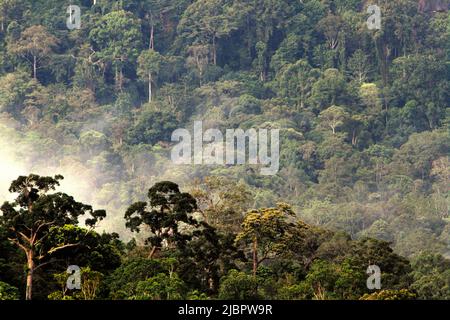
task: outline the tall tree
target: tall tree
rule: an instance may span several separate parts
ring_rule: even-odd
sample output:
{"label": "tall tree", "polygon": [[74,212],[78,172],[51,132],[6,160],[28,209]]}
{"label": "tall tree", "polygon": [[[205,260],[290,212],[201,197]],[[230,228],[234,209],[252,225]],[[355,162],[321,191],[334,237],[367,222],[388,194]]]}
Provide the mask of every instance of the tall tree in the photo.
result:
{"label": "tall tree", "polygon": [[225,177],[217,177],[212,176],[204,178],[202,182],[195,183],[194,189],[191,193],[197,200],[199,206],[199,210],[204,216],[207,223],[216,228],[226,233],[231,232],[237,233],[243,220],[243,212],[247,211],[251,206],[252,198],[252,194],[247,185],[242,182],[236,184],[233,180]]}
{"label": "tall tree", "polygon": [[202,85],[203,76],[208,65],[210,61],[210,50],[208,46],[199,44],[200,45],[195,45],[188,47],[188,53],[187,64],[195,67],[199,77],[200,85]]}
{"label": "tall tree", "polygon": [[344,125],[345,121],[347,120],[349,116],[347,112],[342,107],[336,106],[333,105],[320,113],[319,118],[323,126],[331,128],[333,135],[336,134],[336,129],[341,126]]}
{"label": "tall tree", "polygon": [[142,39],[139,21],[129,12],[121,10],[115,11],[105,15],[99,19],[89,34],[90,39],[96,52],[97,59],[105,62],[114,68],[116,85],[119,90],[122,90],[124,81],[123,70],[126,65],[134,66],[142,45]]}
{"label": "tall tree", "polygon": [[237,30],[239,23],[240,12],[233,7],[234,2],[219,0],[197,0],[191,5],[185,11],[178,27],[179,32],[184,38],[188,38],[192,43],[196,44],[211,45],[212,61],[215,66],[217,63],[217,43],[218,39],[229,35],[232,31]]}
{"label": "tall tree", "polygon": [[370,71],[370,65],[369,60],[367,56],[362,49],[358,49],[351,57],[348,62],[348,66],[349,72],[353,79],[355,79],[360,84],[366,82],[368,74]]}
{"label": "tall tree", "polygon": [[242,231],[237,235],[236,240],[237,243],[242,242],[246,244],[251,244],[252,258],[253,265],[252,270],[255,277],[258,268],[261,263],[278,253],[280,247],[282,247],[282,241],[291,225],[287,220],[290,216],[294,216],[292,209],[286,204],[280,203],[276,208],[265,208],[256,210],[252,210],[248,212],[242,224]]}
{"label": "tall tree", "polygon": [[138,74],[142,79],[147,79],[148,83],[148,103],[152,102],[152,85],[156,80],[156,78],[161,68],[161,65],[163,61],[163,57],[157,52],[152,49],[142,52],[138,59]]}
{"label": "tall tree", "polygon": [[147,241],[152,247],[149,257],[153,257],[156,251],[166,247],[181,246],[191,239],[191,235],[185,234],[180,231],[180,223],[184,223],[193,227],[199,226],[199,223],[192,217],[192,213],[196,210],[197,206],[196,200],[189,193],[181,193],[177,184],[168,181],[164,181],[156,184],[148,190],[148,194],[149,202],[137,202],[131,205],[125,213],[126,227],[133,231],[139,232],[142,224],[149,228],[150,234]]}
{"label": "tall tree", "polygon": [[58,39],[49,33],[44,26],[38,25],[34,25],[24,30],[17,41],[8,44],[8,48],[11,53],[22,57],[28,60],[32,64],[33,76],[37,80],[37,69],[43,67],[42,62],[53,53],[53,49],[58,45]]}
{"label": "tall tree", "polygon": [[5,30],[5,23],[7,20],[9,11],[11,7],[11,5],[16,1],[12,0],[3,0],[1,1],[0,2],[0,20],[1,20],[0,24],[0,28],[2,32]]}
{"label": "tall tree", "polygon": [[276,78],[278,81],[279,92],[284,95],[290,98],[294,98],[298,110],[303,110],[307,99],[311,94],[312,87],[319,75],[318,69],[312,69],[308,62],[305,60],[298,60],[296,63],[285,65],[280,71]]}
{"label": "tall tree", "polygon": [[43,177],[32,174],[28,176],[21,176],[12,182],[9,191],[18,195],[14,202],[5,202],[0,209],[3,214],[0,218],[0,225],[8,231],[8,239],[25,252],[27,260],[26,300],[32,300],[33,274],[37,269],[50,262],[45,260],[55,253],[65,249],[80,245],[80,242],[74,243],[69,243],[62,239],[50,246],[44,245],[46,239],[55,227],[59,227],[69,224],[77,224],[79,216],[87,214],[92,216],[85,221],[87,226],[93,228],[98,221],[103,219],[107,213],[103,210],[93,210],[91,206],[76,201],[70,196],[61,192],[49,194],[49,191],[54,190],[59,186],[59,181],[64,178],[59,175],[53,177]]}

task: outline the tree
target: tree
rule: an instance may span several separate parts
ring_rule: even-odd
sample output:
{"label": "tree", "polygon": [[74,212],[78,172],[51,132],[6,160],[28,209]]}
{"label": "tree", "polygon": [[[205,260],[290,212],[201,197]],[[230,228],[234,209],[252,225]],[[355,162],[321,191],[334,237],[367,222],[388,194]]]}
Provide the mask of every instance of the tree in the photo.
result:
{"label": "tree", "polygon": [[323,33],[327,40],[327,44],[329,48],[333,50],[337,48],[339,44],[339,37],[340,33],[344,27],[343,21],[340,16],[333,15],[329,15],[324,18],[318,22],[317,26],[319,30]]}
{"label": "tree", "polygon": [[221,38],[230,35],[230,33],[238,28],[239,18],[240,12],[233,7],[234,2],[219,0],[196,0],[186,10],[183,15],[178,26],[178,31],[182,37],[190,39],[194,44],[211,45],[212,60],[213,64],[217,65],[217,41]]}
{"label": "tree", "polygon": [[331,128],[333,135],[337,134],[336,133],[336,129],[341,126],[343,126],[345,122],[348,118],[348,113],[341,107],[333,105],[320,113],[319,118],[323,127],[326,127]]}
{"label": "tree", "polygon": [[448,80],[449,74],[441,57],[437,55],[412,55],[410,56],[398,58],[393,61],[392,76],[393,79],[392,88],[396,98],[394,102],[400,106],[404,106],[410,101],[416,101],[419,107],[414,110],[414,116],[419,122],[423,122],[426,128],[432,130],[439,125],[450,98],[449,93],[450,89]]}
{"label": "tree", "polygon": [[199,224],[191,215],[197,208],[196,200],[188,193],[181,193],[177,184],[168,181],[164,181],[156,184],[148,190],[148,194],[149,202],[137,202],[131,205],[125,213],[126,227],[132,231],[139,232],[142,224],[149,228],[150,234],[146,241],[152,248],[149,257],[151,258],[156,252],[164,247],[170,248],[176,246],[181,246],[185,245],[187,241],[191,239],[192,235],[183,233],[180,229],[180,222],[198,228]]}
{"label": "tree", "polygon": [[248,212],[242,224],[242,231],[237,235],[236,240],[237,243],[242,242],[246,244],[251,244],[253,267],[253,274],[255,277],[259,265],[264,261],[268,259],[272,256],[278,253],[278,246],[281,244],[285,234],[291,225],[287,220],[289,216],[294,216],[292,209],[286,204],[281,203],[275,208],[265,208],[256,210],[252,210]]}
{"label": "tree", "polygon": [[372,116],[378,114],[381,110],[381,104],[380,91],[376,84],[372,83],[362,83],[359,92],[360,97],[362,101],[369,109],[367,113]]}
{"label": "tree", "polygon": [[375,292],[370,294],[366,294],[359,299],[361,300],[415,300],[417,295],[407,289],[401,289],[399,290],[383,290]]}
{"label": "tree", "polygon": [[243,272],[240,272],[236,270],[231,270],[226,276],[221,279],[221,282],[219,294],[219,299],[228,300],[252,300],[260,298],[257,291],[258,287],[258,283],[256,278]]}
{"label": "tree", "polygon": [[410,287],[412,281],[410,273],[411,273],[411,265],[407,259],[395,253],[388,242],[369,238],[365,238],[352,243],[350,251],[348,255],[354,262],[354,263],[361,272],[365,272],[369,265],[376,264],[382,270],[381,281],[384,289],[393,289],[398,290]]}
{"label": "tree", "polygon": [[96,57],[96,53],[88,43],[82,45],[76,58],[76,64],[74,68],[74,75],[72,80],[75,87],[80,88],[86,88],[94,94],[104,84],[104,80],[101,76],[105,74],[106,63],[100,59],[100,60]]}
{"label": "tree", "polygon": [[185,286],[183,282],[175,272],[169,275],[162,273],[155,276],[139,282],[136,289],[136,296],[132,299],[143,300],[176,300],[183,299],[183,293]]}
{"label": "tree", "polygon": [[79,243],[79,245],[70,247],[52,254],[55,263],[51,266],[53,270],[66,270],[69,265],[74,264],[95,270],[102,273],[107,274],[121,265],[121,257],[124,252],[123,244],[119,239],[119,235],[116,233],[109,234],[104,232],[100,234],[93,230],[79,227],[70,223],[61,227],[52,227],[47,237],[42,243],[42,249],[46,250],[52,247],[57,243],[61,243],[61,238],[67,243]]}
{"label": "tree", "polygon": [[[401,54],[405,56],[409,46],[416,43],[413,32],[415,21],[417,18],[417,1],[411,0],[403,0],[395,1],[383,0],[377,3],[382,13],[382,25],[380,30],[362,30],[362,32],[367,33],[373,40],[375,46],[377,59],[383,86],[388,85],[391,61],[397,56]],[[370,4],[366,3],[364,7],[364,12]]]}
{"label": "tree", "polygon": [[369,59],[362,49],[357,49],[354,53],[350,58],[348,62],[348,67],[350,75],[360,84],[366,82],[370,69]]}
{"label": "tree", "polygon": [[[3,288],[9,288],[8,285],[15,288],[16,291],[18,288],[23,287],[25,283],[22,276],[23,272],[23,257],[21,249],[16,246],[7,239],[7,230],[0,226],[0,282],[5,283]],[[8,289],[2,289],[7,292],[12,292]],[[18,298],[20,298],[20,294],[18,292]],[[0,287],[2,287],[1,283]]]}
{"label": "tree", "polygon": [[93,270],[89,267],[84,267],[80,271],[81,279],[80,283],[81,285],[80,291],[75,291],[72,295],[68,295],[67,281],[70,275],[70,274],[65,271],[57,274],[53,274],[53,277],[60,287],[60,291],[53,292],[48,296],[49,300],[92,300],[96,299],[101,284],[104,276],[102,273]]}
{"label": "tree", "polygon": [[125,261],[107,278],[110,299],[128,299],[131,297],[136,296],[137,292],[137,287],[140,281],[144,281],[146,279],[154,277],[158,274],[164,272],[163,266],[160,260],[140,258],[132,258],[132,257]]}
{"label": "tree", "polygon": [[81,133],[79,141],[80,145],[85,153],[89,154],[91,156],[97,155],[103,151],[108,149],[110,146],[110,142],[106,136],[102,133],[94,130],[90,130]]}
{"label": "tree", "polygon": [[138,20],[129,12],[121,10],[119,11],[114,11],[103,16],[97,22],[90,32],[89,37],[92,43],[96,58],[110,65],[112,65],[115,71],[115,83],[118,89],[122,90],[124,81],[123,70],[126,65],[134,65],[139,54],[142,44],[140,26]]}
{"label": "tree", "polygon": [[353,264],[351,259],[346,259],[341,263],[337,263],[321,260],[314,261],[304,281],[300,284],[303,292],[304,298],[309,299],[324,300],[336,298],[341,299],[355,299],[365,291],[365,281],[366,276],[363,271]]}
{"label": "tree", "polygon": [[[242,251],[237,249],[234,244],[235,234],[227,233],[218,233],[215,228],[202,221],[201,227],[194,231],[191,240],[184,246],[178,249],[176,255],[180,264],[178,272],[182,277],[185,282],[190,284],[196,288],[211,293],[216,293],[218,289],[220,277],[228,272],[229,270],[237,268],[237,263],[245,261],[245,257]],[[197,270],[196,274],[191,273],[193,269]]]}
{"label": "tree", "polygon": [[412,266],[413,270],[412,274],[415,282],[410,286],[417,294],[420,299],[444,300],[450,298],[450,260],[446,259],[441,255],[428,252],[424,252],[413,260]]}
{"label": "tree", "polygon": [[193,66],[197,69],[198,75],[200,81],[200,85],[202,85],[203,76],[208,65],[210,60],[209,56],[210,54],[210,50],[208,46],[199,44],[200,45],[193,45],[187,48],[188,53],[187,64]]}
{"label": "tree", "polygon": [[286,64],[277,75],[279,93],[285,96],[296,99],[296,105],[298,110],[304,110],[306,99],[310,96],[313,85],[319,75],[317,70],[312,68],[306,60],[299,60],[292,64]]}
{"label": "tree", "polygon": [[345,80],[342,74],[336,69],[327,69],[317,81],[313,84],[310,100],[315,109],[322,111],[324,107],[332,105],[344,104],[351,99],[349,99],[348,85]]}
{"label": "tree", "polygon": [[0,0],[0,31],[3,33],[8,25],[10,19],[12,19],[11,15],[13,15],[22,9],[23,5],[23,4],[22,0]]}
{"label": "tree", "polygon": [[148,84],[148,102],[151,103],[152,101],[152,85],[156,78],[160,70],[163,61],[163,57],[157,52],[151,49],[149,50],[143,51],[140,55],[138,59],[138,75],[143,79],[147,78]]}
{"label": "tree", "polygon": [[18,300],[19,298],[19,293],[18,289],[4,282],[0,281],[0,301],[3,300]]}
{"label": "tree", "polygon": [[153,145],[161,141],[169,142],[172,133],[178,126],[178,122],[173,113],[156,111],[144,110],[138,117],[137,122],[128,132],[127,142],[132,145],[135,145],[144,143]]}
{"label": "tree", "polygon": [[229,178],[211,176],[203,179],[203,181],[197,183],[191,193],[196,199],[198,203],[199,209],[203,214],[207,223],[212,226],[224,232],[239,232],[243,218],[243,213],[249,209],[252,198],[249,188],[242,182],[237,184]]}
{"label": "tree", "polygon": [[[283,242],[284,247],[281,252],[281,258],[292,260],[300,263],[304,270],[308,270],[313,262],[324,253],[327,243],[331,243],[335,244],[341,241],[340,235],[333,238],[334,234],[332,231],[324,229],[320,227],[307,224],[301,220],[298,220],[292,228],[290,228]],[[319,206],[326,206],[323,204],[315,200],[312,206],[304,211],[310,211],[307,216],[303,213],[306,219],[313,212],[317,212],[317,215],[325,215],[317,210],[325,210]],[[324,222],[319,224],[325,224]],[[342,251],[342,246],[340,251]]]}
{"label": "tree", "polygon": [[86,219],[86,225],[93,228],[98,221],[103,219],[106,215],[104,210],[93,210],[91,206],[77,202],[70,196],[61,192],[49,194],[49,191],[56,189],[63,177],[59,175],[53,177],[42,177],[32,174],[28,176],[21,176],[12,182],[9,191],[18,195],[14,202],[5,202],[0,209],[3,214],[0,218],[0,225],[8,230],[8,239],[26,253],[27,271],[26,300],[32,299],[33,274],[39,268],[53,260],[44,261],[61,250],[80,245],[80,243],[68,243],[62,239],[48,247],[43,245],[53,228],[63,226],[67,224],[77,224],[79,215],[91,214],[91,218]]}
{"label": "tree", "polygon": [[257,55],[257,56],[254,61],[254,64],[256,68],[259,73],[259,80],[263,82],[266,80],[267,74],[267,44],[262,41],[258,41],[260,42],[257,42],[255,47]]}
{"label": "tree", "polygon": [[393,162],[391,165],[392,170],[396,170],[397,174],[404,174],[416,178],[424,179],[430,175],[432,167],[433,160],[437,159],[447,153],[449,142],[448,137],[444,131],[436,130],[430,132],[430,131],[412,134],[406,143],[401,146],[394,154]]}
{"label": "tree", "polygon": [[33,78],[37,80],[37,69],[43,67],[43,61],[53,54],[53,49],[58,45],[58,39],[49,33],[44,26],[38,25],[34,25],[24,30],[17,41],[8,44],[8,50],[13,54],[21,56],[28,60],[32,65],[33,73]]}
{"label": "tree", "polygon": [[9,73],[0,78],[0,111],[9,113],[16,118],[20,119],[27,104],[28,98],[32,93],[37,90],[39,86],[36,80],[32,78],[26,72],[17,72],[15,73]]}

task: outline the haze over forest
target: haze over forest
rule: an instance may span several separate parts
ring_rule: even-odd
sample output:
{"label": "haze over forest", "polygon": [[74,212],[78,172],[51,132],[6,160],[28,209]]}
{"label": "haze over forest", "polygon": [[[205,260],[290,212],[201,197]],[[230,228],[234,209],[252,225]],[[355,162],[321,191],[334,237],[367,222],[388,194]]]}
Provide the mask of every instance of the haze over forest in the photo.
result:
{"label": "haze over forest", "polygon": [[[335,279],[317,288],[314,275],[325,270],[359,270],[358,276],[363,280],[370,256],[355,259],[376,247],[389,269],[386,289],[398,290],[399,297],[450,299],[449,133],[450,23],[448,0],[383,0],[373,1],[350,0],[89,0],[71,1],[49,0],[0,0],[0,203],[14,200],[17,195],[8,191],[12,181],[23,175],[64,176],[58,189],[80,201],[107,212],[94,231],[120,234],[120,239],[108,239],[117,250],[117,265],[86,264],[109,279],[96,298],[182,298],[190,297],[318,299],[358,299],[369,293],[362,281],[352,295],[354,276],[340,288]],[[133,203],[148,201],[148,189],[161,181],[172,182],[195,199],[198,206],[185,214],[196,214],[234,247],[225,252],[240,252],[249,259],[245,262],[234,257],[196,279],[182,276],[191,266],[173,252],[166,255],[144,242],[155,229],[149,224],[137,234],[132,217],[124,218]],[[192,130],[194,121],[202,120],[204,128],[231,129],[280,129],[280,171],[274,176],[262,176],[257,165],[174,165],[170,158],[172,132],[180,127]],[[279,251],[267,253],[267,259],[254,265],[245,229],[249,210],[276,211],[280,221],[296,224],[295,232],[286,226],[286,235],[312,245],[283,256]],[[180,265],[177,271],[185,289],[178,289],[175,297],[166,292],[153,295],[137,285],[125,293],[116,294],[121,285],[117,270],[136,258],[148,259],[142,264],[163,263],[173,254]],[[19,289],[22,298],[25,278],[5,272],[9,255],[0,253],[0,281]],[[71,4],[81,7],[81,30],[67,29],[67,7]],[[381,9],[381,30],[369,30],[367,7],[376,3]],[[257,287],[256,291],[230,293],[232,282],[239,277]],[[57,284],[45,285],[41,277],[38,298],[49,298]],[[257,268],[268,277],[262,282],[253,283]],[[65,269],[63,264],[51,270],[55,273]],[[312,233],[300,233],[304,225]],[[300,267],[291,261],[303,260]]]}

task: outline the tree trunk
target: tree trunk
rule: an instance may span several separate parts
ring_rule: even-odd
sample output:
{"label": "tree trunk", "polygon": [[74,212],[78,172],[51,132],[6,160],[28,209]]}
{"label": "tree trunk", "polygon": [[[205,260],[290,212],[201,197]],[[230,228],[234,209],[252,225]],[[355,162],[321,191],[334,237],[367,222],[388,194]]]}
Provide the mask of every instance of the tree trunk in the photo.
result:
{"label": "tree trunk", "polygon": [[258,258],[257,245],[258,247],[257,239],[258,238],[254,237],[253,242],[253,275],[256,276],[256,274],[258,266]]}
{"label": "tree trunk", "polygon": [[37,57],[35,56],[33,56],[33,78],[36,79],[37,79]]}
{"label": "tree trunk", "polygon": [[148,259],[152,259],[155,253],[156,253],[157,247],[155,246],[153,246],[148,256]]}
{"label": "tree trunk", "polygon": [[355,146],[356,146],[357,142],[357,139],[356,130],[353,130],[352,135],[352,145]]}
{"label": "tree trunk", "polygon": [[212,39],[213,41],[213,64],[216,65],[217,65],[217,59],[216,44],[216,40],[214,35]]}
{"label": "tree trunk", "polygon": [[118,91],[122,91],[123,87],[123,71],[122,66],[116,66],[115,71],[115,86]]}
{"label": "tree trunk", "polygon": [[150,36],[150,49],[154,50],[154,26],[152,23],[151,27]]}
{"label": "tree trunk", "polygon": [[115,70],[115,85],[116,89],[117,89],[119,85],[118,80],[119,80],[118,77],[119,79],[118,73],[118,69],[116,65]]}
{"label": "tree trunk", "polygon": [[120,67],[119,78],[120,76],[119,87],[120,91],[122,91],[123,87],[123,71],[122,67]]}
{"label": "tree trunk", "polygon": [[33,277],[34,267],[35,269],[34,260],[34,255],[31,249],[27,254],[27,265],[28,271],[27,269],[26,289],[26,300],[31,300],[32,298],[32,289]]}
{"label": "tree trunk", "polygon": [[150,71],[148,75],[149,79],[149,83],[148,87],[149,93],[148,100],[150,104],[152,101],[152,75]]}

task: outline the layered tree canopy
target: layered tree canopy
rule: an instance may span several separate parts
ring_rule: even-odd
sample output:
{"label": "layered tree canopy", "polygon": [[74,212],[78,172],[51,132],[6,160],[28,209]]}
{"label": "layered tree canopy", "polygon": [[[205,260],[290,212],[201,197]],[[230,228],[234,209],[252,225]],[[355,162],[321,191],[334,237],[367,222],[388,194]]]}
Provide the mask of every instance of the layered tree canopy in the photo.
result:
{"label": "layered tree canopy", "polygon": [[[126,0],[120,1],[0,0],[0,204],[0,299],[208,299],[220,297],[230,299],[448,299],[450,243],[449,184],[450,20],[447,1],[409,0],[379,0],[381,28],[368,29],[368,0]],[[260,165],[175,165],[171,160],[173,131],[183,128],[192,133],[195,121],[202,121],[203,130],[254,129],[279,129],[279,171],[273,176],[260,175]],[[77,265],[86,284],[79,292],[65,287],[67,266]],[[380,266],[382,291],[368,290],[366,283],[368,265]],[[81,29],[67,29],[68,5],[80,6]],[[192,148],[192,156],[199,156],[198,148]]]}

